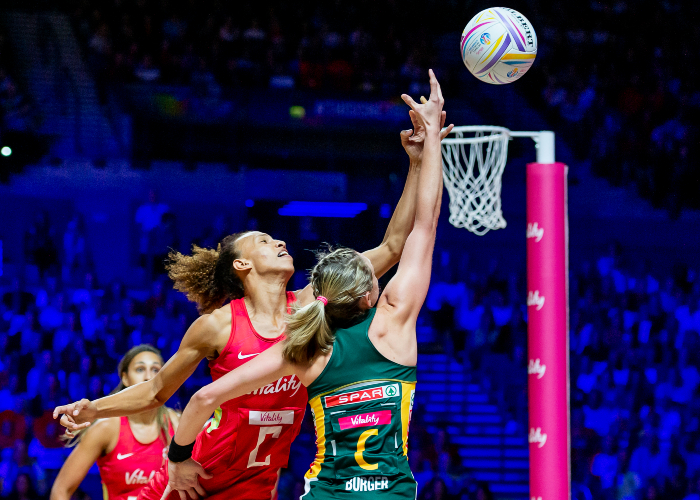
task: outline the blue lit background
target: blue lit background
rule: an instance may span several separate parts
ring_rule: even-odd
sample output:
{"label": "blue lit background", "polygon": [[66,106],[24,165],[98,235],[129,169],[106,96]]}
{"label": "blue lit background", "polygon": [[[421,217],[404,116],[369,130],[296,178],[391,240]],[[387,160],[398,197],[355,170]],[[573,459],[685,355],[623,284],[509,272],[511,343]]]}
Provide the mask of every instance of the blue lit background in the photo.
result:
{"label": "blue lit background", "polygon": [[[574,499],[700,499],[700,270],[697,259],[700,242],[698,143],[700,96],[697,56],[699,3],[687,1],[508,2],[531,20],[539,37],[539,53],[532,70],[514,85],[495,87],[476,81],[459,61],[458,40],[463,26],[478,11],[491,5],[483,1],[356,1],[247,4],[213,2],[63,0],[51,3],[9,0],[0,5],[0,494],[10,496],[18,473],[28,472],[39,498],[45,497],[65,455],[47,411],[65,401],[100,397],[116,385],[115,363],[132,344],[149,341],[170,356],[196,313],[161,272],[168,247],[186,251],[192,243],[213,247],[227,233],[258,228],[286,241],[298,270],[289,286],[301,288],[318,246],[327,241],[366,250],[380,242],[405,180],[407,162],[397,133],[410,125],[399,94],[428,95],[425,73],[433,67],[441,81],[450,123],[501,125],[516,130],[555,130],[558,160],[569,164],[572,482]],[[448,225],[446,196],[436,244],[432,290],[419,319],[419,387],[412,425],[409,458],[424,499],[526,499],[527,495],[527,450],[524,165],[535,158],[531,141],[512,140],[502,193],[507,228],[478,238]],[[281,499],[297,498],[313,449],[313,429],[306,423],[279,487]],[[192,393],[210,379],[203,365],[168,404],[182,408]],[[100,496],[99,478],[92,470],[77,497]],[[163,212],[153,227],[136,216],[145,204]]]}

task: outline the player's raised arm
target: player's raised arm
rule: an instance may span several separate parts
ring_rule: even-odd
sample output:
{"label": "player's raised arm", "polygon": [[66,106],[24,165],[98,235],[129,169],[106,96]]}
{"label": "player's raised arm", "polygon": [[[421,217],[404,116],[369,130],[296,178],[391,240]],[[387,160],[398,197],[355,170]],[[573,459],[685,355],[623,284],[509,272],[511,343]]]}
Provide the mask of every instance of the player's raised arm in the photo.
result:
{"label": "player's raised arm", "polygon": [[53,414],[54,418],[64,414],[60,421],[68,432],[87,428],[95,419],[137,414],[163,405],[195,370],[201,360],[210,355],[214,354],[211,345],[212,332],[216,331],[216,320],[210,315],[203,315],[192,324],[186,333],[177,352],[163,366],[156,376],[145,382],[140,383],[109,396],[92,401],[86,399],[67,405],[56,407]]}
{"label": "player's raised arm", "polygon": [[[408,237],[413,227],[416,210],[416,192],[422,163],[425,135],[425,129],[413,110],[409,110],[409,114],[414,128],[401,132],[401,143],[409,157],[409,170],[403,192],[390,221],[383,240],[379,246],[363,253],[372,262],[377,278],[381,277],[399,261]],[[440,117],[440,129],[444,126],[446,115],[443,110]],[[440,133],[440,141],[450,132],[452,126]]]}
{"label": "player's raised arm", "polygon": [[416,103],[410,96],[403,94],[402,98],[412,109],[425,130],[425,141],[422,166],[417,185],[415,222],[402,254],[397,272],[386,288],[380,303],[384,302],[394,308],[393,317],[400,322],[415,321],[427,294],[431,274],[432,258],[441,203],[443,186],[441,158],[440,137],[442,109],[444,102],[439,83],[430,69],[430,84],[431,90],[430,99],[421,104]]}
{"label": "player's raised arm", "polygon": [[[404,130],[400,133],[401,143],[409,157],[409,170],[402,194],[393,213],[382,242],[378,246],[362,253],[372,262],[377,278],[381,277],[392,267],[398,263],[411,230],[415,219],[417,186],[422,164],[425,136],[425,128],[412,109],[408,112],[412,123],[412,129]],[[297,293],[299,304],[305,305],[314,300],[313,291],[308,286]],[[444,139],[452,130],[453,124],[449,126],[440,132],[440,140]],[[440,121],[440,129],[445,125],[446,114],[443,110]]]}

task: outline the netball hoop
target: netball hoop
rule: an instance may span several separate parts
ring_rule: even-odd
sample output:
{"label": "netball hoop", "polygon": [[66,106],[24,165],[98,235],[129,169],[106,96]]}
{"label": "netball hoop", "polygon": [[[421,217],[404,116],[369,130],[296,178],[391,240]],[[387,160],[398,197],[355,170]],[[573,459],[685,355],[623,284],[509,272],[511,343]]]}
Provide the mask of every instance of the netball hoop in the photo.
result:
{"label": "netball hoop", "polygon": [[453,129],[450,135],[442,141],[444,183],[449,195],[449,222],[456,227],[465,228],[478,235],[482,235],[489,231],[506,227],[501,208],[501,180],[507,159],[508,142],[511,137],[532,137],[536,144],[538,163],[554,163],[554,133],[549,131],[535,132],[513,132],[506,128],[494,126],[461,126]]}
{"label": "netball hoop", "polygon": [[538,161],[527,165],[526,181],[527,203],[526,216],[528,343],[528,381],[530,484],[530,499],[570,499],[569,368],[568,325],[568,259],[567,166],[555,162],[554,133],[549,131],[535,132],[513,132],[503,127],[483,126],[456,127],[442,142],[444,182],[450,198],[450,222],[457,227],[463,227],[478,235],[507,226],[501,211],[501,179],[507,158],[508,140],[513,137],[530,137],[535,141]]}

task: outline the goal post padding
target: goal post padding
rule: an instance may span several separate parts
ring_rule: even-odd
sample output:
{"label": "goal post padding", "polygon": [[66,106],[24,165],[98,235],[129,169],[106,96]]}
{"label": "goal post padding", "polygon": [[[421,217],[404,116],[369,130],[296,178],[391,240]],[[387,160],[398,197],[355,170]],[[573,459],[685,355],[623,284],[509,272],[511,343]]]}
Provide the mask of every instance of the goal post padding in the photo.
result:
{"label": "goal post padding", "polygon": [[527,206],[526,210],[528,338],[528,378],[530,477],[530,500],[570,500],[569,372],[568,317],[568,229],[567,206],[567,166],[561,163],[531,163],[527,165],[526,178]]}

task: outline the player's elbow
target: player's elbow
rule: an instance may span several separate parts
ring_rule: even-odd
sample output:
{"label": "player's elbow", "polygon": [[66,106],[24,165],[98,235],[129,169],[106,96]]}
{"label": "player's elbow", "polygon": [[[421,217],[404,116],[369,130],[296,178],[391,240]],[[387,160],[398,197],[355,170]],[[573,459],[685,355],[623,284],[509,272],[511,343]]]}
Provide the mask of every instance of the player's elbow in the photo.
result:
{"label": "player's elbow", "polygon": [[210,386],[205,386],[196,392],[191,399],[191,403],[195,405],[197,408],[206,409],[215,409],[218,405],[218,396],[217,391]]}
{"label": "player's elbow", "polygon": [[168,393],[165,388],[161,385],[156,383],[155,378],[145,383],[150,385],[149,396],[147,404],[150,409],[157,408],[164,405],[169,400],[173,393]]}
{"label": "player's elbow", "polygon": [[438,221],[439,213],[438,216],[433,216],[417,217],[414,226],[414,231],[418,231],[429,235],[433,235],[436,233]]}
{"label": "player's elbow", "polygon": [[402,254],[405,244],[405,238],[395,237],[388,239],[385,244],[385,251],[387,255],[389,260],[394,264],[398,263]]}
{"label": "player's elbow", "polygon": [[50,494],[49,500],[66,500],[70,499],[73,493],[71,490],[64,485],[56,482],[51,489]]}

